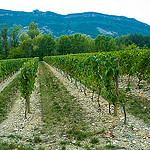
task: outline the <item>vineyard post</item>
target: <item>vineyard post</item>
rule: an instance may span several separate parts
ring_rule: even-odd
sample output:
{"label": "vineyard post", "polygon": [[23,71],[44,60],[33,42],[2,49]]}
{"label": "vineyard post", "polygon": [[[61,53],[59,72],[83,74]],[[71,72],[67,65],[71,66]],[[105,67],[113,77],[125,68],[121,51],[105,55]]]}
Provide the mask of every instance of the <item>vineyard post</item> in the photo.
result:
{"label": "vineyard post", "polygon": [[[26,119],[26,114],[28,110],[28,113],[31,113],[30,108],[30,102],[27,96],[25,96],[25,117]],[[28,78],[26,74],[25,76],[26,84],[26,88],[28,84]],[[26,73],[27,71],[27,67],[25,67]],[[27,88],[26,90],[28,90]]]}
{"label": "vineyard post", "polygon": [[[119,83],[118,78],[119,74],[115,74],[116,84],[115,90],[116,92],[116,96],[117,100],[121,102],[123,107],[124,113],[124,118],[125,118],[124,122],[127,126],[126,116],[126,113],[125,106],[122,99],[120,101],[119,98],[119,90],[118,92]],[[116,61],[116,65],[118,72],[119,70],[119,60],[117,57]],[[114,111],[114,115],[115,117],[115,113]],[[116,105],[117,105],[117,104],[116,103]]]}
{"label": "vineyard post", "polygon": [[[116,66],[117,70],[115,73],[115,80],[116,84],[115,87],[116,97],[119,102],[119,98],[118,85],[119,85],[118,78],[118,73],[117,72],[119,69],[119,58],[117,58],[116,61]],[[114,107],[114,116],[117,116],[117,102],[115,102]]]}
{"label": "vineyard post", "polygon": [[25,120],[27,117],[27,96],[25,96]]}

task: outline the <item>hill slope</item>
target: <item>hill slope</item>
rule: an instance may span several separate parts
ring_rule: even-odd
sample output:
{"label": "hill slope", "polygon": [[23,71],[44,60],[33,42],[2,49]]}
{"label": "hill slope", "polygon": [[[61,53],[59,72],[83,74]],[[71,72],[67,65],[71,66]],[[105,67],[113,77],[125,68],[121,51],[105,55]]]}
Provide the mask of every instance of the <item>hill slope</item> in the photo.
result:
{"label": "hill slope", "polygon": [[63,35],[67,35],[75,33],[80,33],[84,34],[89,35],[93,38],[95,38],[98,34],[102,34],[115,37],[118,36],[134,33],[146,35],[150,35],[150,26],[144,23],[138,21],[132,18],[129,18],[122,16],[107,15],[99,13],[91,12],[80,13],[64,15],[57,14],[49,11],[45,12],[42,12],[38,10],[34,10],[33,12],[13,11],[0,9],[0,24],[7,23],[9,27],[13,26],[13,24],[17,24],[17,25],[21,24],[25,29],[28,28],[29,24],[33,22],[37,23],[39,28],[41,32],[48,33],[50,32],[56,37]]}

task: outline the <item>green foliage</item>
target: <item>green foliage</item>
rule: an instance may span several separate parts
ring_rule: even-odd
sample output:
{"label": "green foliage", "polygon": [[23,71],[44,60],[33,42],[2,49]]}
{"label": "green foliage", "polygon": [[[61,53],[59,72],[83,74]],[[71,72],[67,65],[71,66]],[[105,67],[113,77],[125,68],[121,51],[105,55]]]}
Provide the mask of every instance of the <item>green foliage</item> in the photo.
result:
{"label": "green foliage", "polygon": [[66,150],[66,146],[64,145],[63,144],[61,150]]}
{"label": "green foliage", "polygon": [[23,63],[27,61],[29,59],[25,58],[21,58],[23,59],[15,59],[1,60],[0,63],[0,78],[2,81],[5,77],[6,78],[14,72],[17,71],[22,67]]}
{"label": "green foliage", "polygon": [[[44,57],[44,61],[45,61],[67,73],[71,78],[74,78],[91,89],[95,91],[100,92],[102,91],[102,95],[107,101],[115,106],[118,101],[119,101],[119,97],[121,92],[117,91],[116,78],[118,76],[126,74],[132,75],[136,75],[137,74],[139,76],[140,80],[145,79],[149,81],[150,70],[149,65],[150,67],[150,50],[141,50],[137,49],[137,50],[116,51],[112,52],[94,53],[88,54],[66,55],[60,56]],[[117,67],[116,62],[116,58],[119,58],[119,70]]]}
{"label": "green foliage", "polygon": [[[21,30],[21,25],[18,25],[18,26],[15,24],[14,23],[13,27],[10,28],[10,39],[11,47],[17,47],[19,44],[19,33]],[[12,56],[12,58],[13,58],[13,57]]]}
{"label": "green foliage", "polygon": [[25,51],[20,48],[22,47],[13,47],[9,50],[9,54],[7,58],[9,59],[10,58],[14,58],[15,59],[20,58],[24,58],[26,56]]}
{"label": "green foliage", "polygon": [[39,32],[38,25],[36,24],[33,23],[35,22],[32,22],[29,27],[29,31],[27,32],[28,36],[32,39],[36,37],[38,34],[39,36]]}
{"label": "green foliage", "polygon": [[40,137],[36,136],[34,138],[34,142],[36,143],[40,143],[42,140]]}
{"label": "green foliage", "polygon": [[32,150],[34,149],[28,146],[20,145],[20,146],[14,143],[0,142],[0,149],[3,150],[17,149],[18,150]]}
{"label": "green foliage", "polygon": [[107,41],[106,36],[102,35],[98,35],[95,39],[94,42],[95,40],[95,47],[99,52],[106,51],[107,51]]}
{"label": "green foliage", "polygon": [[25,100],[26,101],[25,106],[25,117],[26,119],[27,112],[27,110],[29,114],[30,112],[30,96],[33,90],[34,90],[34,86],[36,75],[37,70],[38,66],[38,60],[40,59],[36,58],[34,58],[30,60],[29,61],[24,63],[23,67],[20,74],[20,80],[19,78],[20,84],[20,89],[21,95]]}
{"label": "green foliage", "polygon": [[95,144],[99,143],[99,142],[98,138],[94,138],[96,137],[92,138],[91,137],[90,143]]}
{"label": "green foliage", "polygon": [[24,63],[23,67],[21,71],[20,78],[20,84],[21,88],[20,89],[21,95],[24,99],[25,95],[29,100],[31,98],[29,97],[34,89],[34,86],[36,74],[38,65],[38,58],[35,58],[28,61],[29,62]]}
{"label": "green foliage", "polygon": [[103,148],[110,149],[117,147],[116,146],[110,144],[108,145],[107,145]]}
{"label": "green foliage", "polygon": [[5,24],[4,23],[1,29],[0,27],[1,35],[0,33],[1,37],[0,36],[3,48],[3,53],[2,53],[6,59],[7,55],[8,56],[9,47],[8,40],[8,26]]}

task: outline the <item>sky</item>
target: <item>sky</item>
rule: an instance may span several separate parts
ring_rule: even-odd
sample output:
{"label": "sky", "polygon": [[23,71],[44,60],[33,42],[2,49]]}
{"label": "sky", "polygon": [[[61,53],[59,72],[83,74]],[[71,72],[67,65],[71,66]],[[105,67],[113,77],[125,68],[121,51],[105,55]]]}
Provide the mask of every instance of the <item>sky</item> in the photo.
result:
{"label": "sky", "polygon": [[0,0],[0,9],[4,9],[18,11],[24,11],[31,12],[36,9],[40,10],[41,11],[50,11],[64,15],[72,13],[91,12],[97,12],[105,14],[121,16],[125,16],[129,18],[134,18],[138,20],[139,21],[146,23],[150,25],[150,0]]}

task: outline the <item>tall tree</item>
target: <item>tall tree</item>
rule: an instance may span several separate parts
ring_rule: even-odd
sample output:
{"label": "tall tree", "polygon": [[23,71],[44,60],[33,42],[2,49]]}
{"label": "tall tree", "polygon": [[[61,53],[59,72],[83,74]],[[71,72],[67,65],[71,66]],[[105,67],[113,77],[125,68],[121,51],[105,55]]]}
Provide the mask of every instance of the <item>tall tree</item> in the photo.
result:
{"label": "tall tree", "polygon": [[33,46],[32,45],[33,41],[29,36],[28,37],[26,33],[22,33],[19,38],[20,38],[20,46],[22,51],[25,51],[25,57],[32,57],[33,53]]}
{"label": "tall tree", "polygon": [[53,38],[52,39],[52,34],[46,35],[48,34],[41,35],[43,34],[40,34],[36,37],[35,38],[37,48],[35,52],[36,56],[38,56],[40,59],[41,61],[45,55],[46,56],[52,55],[53,52],[55,48],[55,42]]}
{"label": "tall tree", "polygon": [[71,40],[71,53],[75,53],[73,54],[77,53],[80,53],[87,52],[87,43],[88,43],[86,39],[86,36],[81,34],[82,33],[74,33],[76,34],[72,35],[69,36]]}
{"label": "tall tree", "polygon": [[10,33],[10,39],[11,47],[17,47],[19,44],[19,33],[21,29],[21,25],[18,25],[18,27],[15,23],[12,28],[11,26]]}
{"label": "tall tree", "polygon": [[5,24],[3,24],[1,30],[0,28],[1,34],[1,40],[3,48],[4,56],[6,58],[7,58],[9,49],[8,40],[8,26]]}
{"label": "tall tree", "polygon": [[71,53],[71,41],[69,37],[68,36],[64,36],[64,35],[60,37],[59,40],[59,44],[56,46],[58,46],[57,49],[58,54],[59,54],[63,55],[64,53],[64,55],[67,54]]}
{"label": "tall tree", "polygon": [[102,52],[103,51],[107,51],[107,39],[105,35],[98,35],[95,39],[95,47],[97,50],[98,51]]}
{"label": "tall tree", "polygon": [[35,22],[32,22],[29,27],[29,29],[27,33],[30,38],[32,39],[36,36],[39,35],[40,31],[39,33],[38,25],[36,24],[33,23]]}
{"label": "tall tree", "polygon": [[115,42],[115,38],[114,40],[111,36],[110,39],[108,43],[108,51],[114,51],[118,49],[118,48]]}

